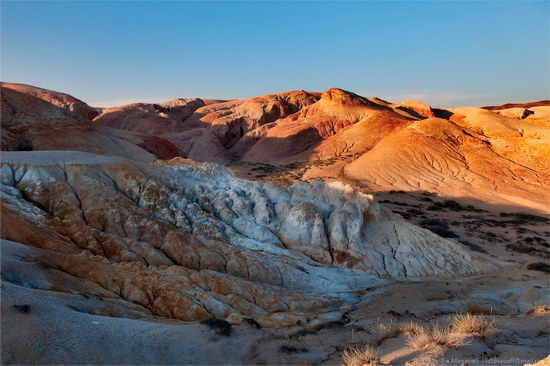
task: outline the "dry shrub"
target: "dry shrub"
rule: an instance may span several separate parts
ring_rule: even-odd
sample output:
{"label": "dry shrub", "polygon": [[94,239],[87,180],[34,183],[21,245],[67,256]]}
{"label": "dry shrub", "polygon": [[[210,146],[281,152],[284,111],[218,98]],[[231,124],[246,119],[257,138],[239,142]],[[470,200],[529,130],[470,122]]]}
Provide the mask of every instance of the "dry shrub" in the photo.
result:
{"label": "dry shrub", "polygon": [[467,313],[471,314],[480,315],[495,315],[498,313],[497,312],[494,308],[490,307],[489,308],[478,304],[468,304],[466,308]]}
{"label": "dry shrub", "polygon": [[431,335],[432,339],[436,344],[452,349],[457,349],[462,347],[468,343],[468,339],[461,334],[458,334],[450,331],[449,327],[441,326],[439,324],[435,324],[431,330]]}
{"label": "dry shrub", "polygon": [[453,330],[458,333],[481,337],[483,338],[494,335],[498,332],[498,327],[496,321],[494,317],[489,318],[489,317],[467,313],[465,314],[459,314],[455,315],[452,325]]}
{"label": "dry shrub", "polygon": [[535,303],[533,306],[527,313],[529,315],[548,314],[550,311],[550,304],[546,303]]}
{"label": "dry shrub", "polygon": [[435,349],[436,348],[443,347],[452,349],[456,349],[468,344],[468,338],[461,334],[455,333],[450,331],[449,327],[439,325],[438,323],[429,328],[424,326],[420,326],[411,333],[407,335],[407,343],[411,348],[416,350],[420,349],[429,348]]}
{"label": "dry shrub", "polygon": [[398,327],[396,323],[391,322],[389,323],[380,323],[376,325],[375,330],[373,336],[372,342],[378,345],[385,340],[396,336],[398,332]]}
{"label": "dry shrub", "polygon": [[407,344],[413,349],[421,349],[433,344],[430,332],[425,326],[421,326],[412,333],[406,335],[407,339]]}
{"label": "dry shrub", "polygon": [[422,327],[422,325],[416,322],[412,321],[407,321],[409,322],[402,323],[398,325],[398,328],[399,332],[405,335],[408,335],[420,332]]}
{"label": "dry shrub", "polygon": [[378,349],[369,345],[367,345],[361,348],[349,348],[345,350],[342,356],[342,366],[366,366],[364,365],[376,366],[380,364],[380,361],[378,353]]}

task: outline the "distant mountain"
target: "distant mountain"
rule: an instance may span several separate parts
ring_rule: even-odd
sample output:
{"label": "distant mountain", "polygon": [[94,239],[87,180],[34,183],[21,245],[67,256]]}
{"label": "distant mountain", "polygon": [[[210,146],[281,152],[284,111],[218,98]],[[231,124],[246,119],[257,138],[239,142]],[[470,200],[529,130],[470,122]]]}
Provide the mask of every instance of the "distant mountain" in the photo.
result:
{"label": "distant mountain", "polygon": [[[125,131],[126,141],[134,139],[134,143],[163,159],[180,156],[199,161],[209,161],[227,165],[268,164],[280,167],[297,163],[307,168],[300,173],[305,180],[319,177],[339,179],[352,179],[372,191],[406,190],[436,192],[444,196],[473,198],[497,204],[527,207],[548,212],[550,174],[547,168],[550,140],[550,107],[546,101],[479,108],[438,109],[414,100],[396,104],[374,97],[368,99],[340,89],[333,88],[323,92],[289,91],[240,100],[222,101],[197,99],[178,99],[156,104],[138,103],[105,109],[86,124],[80,121],[80,128],[107,127]],[[3,89],[12,88],[74,112],[91,108],[84,103],[65,94],[18,84],[5,84]],[[73,145],[84,138],[82,134],[64,140]],[[59,140],[60,136],[42,140],[45,146]],[[35,149],[40,147],[39,138],[33,135]],[[84,145],[97,143],[87,136]],[[10,134],[2,142],[9,145]],[[44,111],[35,112],[35,120]],[[14,149],[13,143],[5,149]]]}

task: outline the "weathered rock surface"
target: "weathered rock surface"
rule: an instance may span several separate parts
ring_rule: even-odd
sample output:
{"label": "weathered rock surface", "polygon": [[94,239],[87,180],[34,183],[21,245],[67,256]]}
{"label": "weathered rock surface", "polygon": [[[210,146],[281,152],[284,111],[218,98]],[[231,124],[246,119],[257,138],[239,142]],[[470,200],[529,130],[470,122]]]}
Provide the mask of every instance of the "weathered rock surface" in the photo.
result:
{"label": "weathered rock surface", "polygon": [[[260,136],[256,136],[257,142],[247,150],[241,160],[252,162],[275,162],[293,160],[298,155],[300,159],[308,160],[308,157],[319,157],[336,156],[341,152],[351,153],[363,151],[366,146],[371,146],[382,136],[390,132],[399,125],[404,125],[411,119],[394,112],[391,108],[371,101],[355,94],[336,88],[331,88],[323,93],[317,102],[284,119],[279,120],[268,129],[261,131]],[[368,125],[372,133],[368,134],[346,134],[351,140],[338,136],[360,124]],[[380,127],[380,132],[375,128]]]}
{"label": "weathered rock surface", "polygon": [[2,87],[1,92],[1,125],[2,133],[1,150],[76,150],[115,156],[121,156],[140,161],[149,161],[156,160],[155,156],[138,146],[144,140],[137,136],[102,127],[98,128],[92,125],[91,121],[75,115],[62,108],[28,94]]}
{"label": "weathered rock surface", "polygon": [[126,300],[155,315],[186,320],[199,320],[214,316],[225,318],[233,314],[252,317],[265,326],[281,327],[308,323],[338,309],[345,303],[354,303],[358,291],[381,284],[384,278],[408,279],[429,276],[448,276],[467,275],[492,269],[490,264],[481,262],[458,243],[441,238],[426,230],[415,227],[380,207],[373,198],[343,184],[303,183],[284,188],[273,184],[238,180],[218,165],[193,163],[179,159],[145,164],[118,158],[79,152],[7,152],[2,154],[2,238],[35,248],[26,253],[26,260],[38,261],[45,266],[50,290],[85,293],[89,295]]}
{"label": "weathered rock surface", "polygon": [[50,103],[67,110],[77,116],[85,118],[90,120],[99,115],[99,111],[80,100],[70,95],[64,93],[58,92],[23,84],[0,82],[0,87],[7,88],[31,95]]}
{"label": "weathered rock surface", "polygon": [[292,91],[273,94],[271,94],[248,99],[231,101],[209,105],[198,109],[195,112],[185,123],[195,127],[206,127],[213,131],[214,135],[219,139],[223,146],[228,148],[232,146],[243,136],[247,133],[263,125],[280,119],[297,112],[303,108],[316,102],[318,98],[313,94],[302,91]]}
{"label": "weathered rock surface", "polygon": [[159,136],[176,133],[188,130],[182,122],[194,113],[196,109],[205,105],[204,101],[195,97],[194,99],[176,99],[157,104],[137,103],[116,107],[104,109],[101,114],[94,119],[93,123],[113,128],[121,129],[148,135]]}
{"label": "weathered rock surface", "polygon": [[450,121],[438,118],[431,118],[416,122],[387,136],[371,149],[346,166],[344,170],[346,175],[366,182],[374,190],[402,189],[416,191],[435,191],[447,196],[472,197],[488,202],[499,204],[503,203],[528,206],[544,212],[548,210],[548,204],[550,177],[547,167],[548,158],[550,151],[550,142],[547,128],[512,120],[494,113],[477,108],[453,109],[454,114]]}
{"label": "weathered rock surface", "polygon": [[404,112],[408,115],[415,118],[422,119],[426,118],[435,117],[433,109],[428,105],[424,103],[412,100],[414,101],[405,101],[401,103],[397,104],[392,104],[391,107],[400,111]]}

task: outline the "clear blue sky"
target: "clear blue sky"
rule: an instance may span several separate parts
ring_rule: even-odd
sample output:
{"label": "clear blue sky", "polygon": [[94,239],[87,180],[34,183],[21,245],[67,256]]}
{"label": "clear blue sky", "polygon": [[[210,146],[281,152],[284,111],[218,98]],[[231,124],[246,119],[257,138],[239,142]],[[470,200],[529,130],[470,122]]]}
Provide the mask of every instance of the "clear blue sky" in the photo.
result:
{"label": "clear blue sky", "polygon": [[93,105],[110,105],[136,101],[160,101],[174,97],[239,98],[292,89],[319,91],[335,86],[367,96],[375,95],[392,99],[420,99],[437,106],[476,105],[516,101],[548,99],[550,78],[550,33],[548,1],[482,2],[252,2],[78,2],[74,1],[38,2],[1,1],[1,80],[24,83],[69,93]]}

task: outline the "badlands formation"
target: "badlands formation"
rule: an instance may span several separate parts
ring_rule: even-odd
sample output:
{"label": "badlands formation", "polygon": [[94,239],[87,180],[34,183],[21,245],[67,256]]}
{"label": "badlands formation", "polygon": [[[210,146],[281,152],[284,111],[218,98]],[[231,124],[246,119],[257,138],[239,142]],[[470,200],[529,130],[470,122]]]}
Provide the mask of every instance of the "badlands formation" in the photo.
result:
{"label": "badlands formation", "polygon": [[[3,364],[338,364],[346,347],[377,346],[382,364],[436,364],[445,360],[519,359],[531,364],[548,356],[548,248],[550,109],[548,102],[480,108],[437,109],[413,100],[397,104],[332,88],[322,93],[293,91],[240,100],[175,99],[159,104],[138,103],[112,108],[94,108],[66,94],[19,84],[1,84],[2,141],[1,168],[2,301],[1,352]],[[467,312],[498,324],[498,330],[464,338],[462,344],[433,343],[415,346],[403,325],[411,321],[427,329],[452,322],[453,314]]]}

